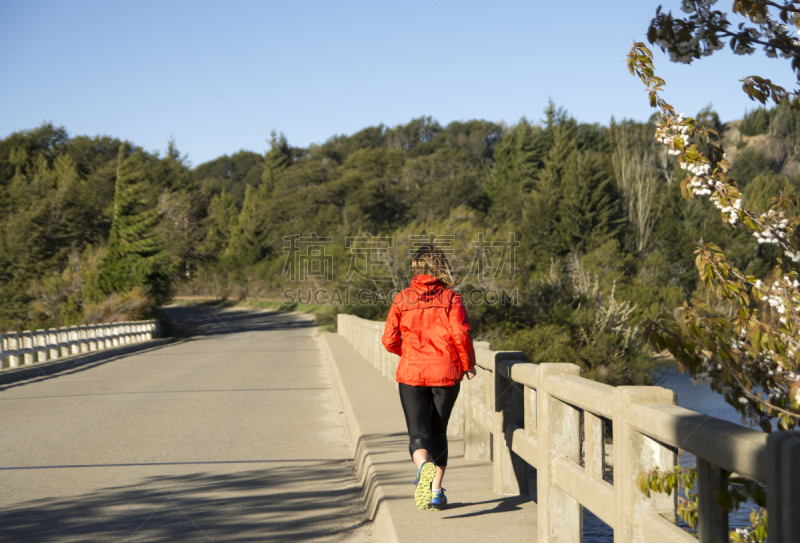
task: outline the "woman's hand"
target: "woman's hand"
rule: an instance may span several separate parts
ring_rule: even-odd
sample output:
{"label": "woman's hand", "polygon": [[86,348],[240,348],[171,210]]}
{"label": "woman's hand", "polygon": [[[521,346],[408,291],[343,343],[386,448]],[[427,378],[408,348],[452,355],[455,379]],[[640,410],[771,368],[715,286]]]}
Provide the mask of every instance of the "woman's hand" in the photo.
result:
{"label": "woman's hand", "polygon": [[472,370],[465,372],[465,376],[466,376],[468,380],[470,380],[474,377],[476,376],[476,370],[473,368]]}

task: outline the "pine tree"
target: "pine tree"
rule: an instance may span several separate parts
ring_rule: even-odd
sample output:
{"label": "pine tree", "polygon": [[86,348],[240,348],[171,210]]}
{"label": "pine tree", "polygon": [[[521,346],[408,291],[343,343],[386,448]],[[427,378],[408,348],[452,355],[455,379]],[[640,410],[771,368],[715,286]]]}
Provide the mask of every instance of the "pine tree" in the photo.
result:
{"label": "pine tree", "polygon": [[559,195],[564,170],[567,166],[570,155],[576,150],[575,133],[574,127],[570,124],[563,124],[557,126],[554,130],[554,138],[552,147],[549,150],[546,158],[536,186],[537,191],[543,194],[550,195]]}
{"label": "pine tree", "polygon": [[203,252],[210,257],[215,257],[219,255],[229,246],[232,232],[238,222],[238,212],[235,202],[235,198],[224,189],[221,193],[213,197],[208,209],[208,215],[205,221],[207,229],[207,233],[204,244]]}
{"label": "pine tree", "polygon": [[550,257],[564,256],[566,249],[563,238],[560,234],[562,222],[565,220],[558,205],[563,195],[562,182],[569,158],[576,149],[574,137],[574,128],[568,123],[555,128],[553,144],[544,162],[544,167],[540,172],[535,187],[526,200],[523,214],[522,243],[528,246],[539,264],[549,265]]}
{"label": "pine tree", "polygon": [[562,250],[585,252],[600,245],[620,232],[622,221],[618,204],[619,200],[610,174],[604,166],[601,157],[594,153],[584,153],[573,151],[567,162],[562,179],[562,197],[559,202],[560,229],[559,233]]}
{"label": "pine tree", "polygon": [[542,147],[541,136],[541,128],[530,124],[524,116],[518,124],[513,127],[504,135],[501,143],[495,151],[495,166],[488,180],[487,187],[487,192],[492,199],[504,191],[507,186],[514,184],[519,185],[523,192],[529,192],[534,185],[545,154]]}
{"label": "pine tree", "polygon": [[147,173],[147,158],[141,149],[132,149],[129,144],[123,143],[119,150],[114,199],[114,211],[107,252],[101,266],[101,286],[107,294],[114,292],[126,292],[138,286],[148,286],[152,288],[154,296],[158,299],[166,295],[169,286],[168,278],[163,269],[164,252],[160,238],[156,231],[160,218],[153,202],[143,196],[148,194],[150,190]]}
{"label": "pine tree", "polygon": [[547,154],[554,144],[557,132],[562,129],[567,128],[574,131],[577,125],[574,119],[570,117],[564,108],[556,106],[554,102],[550,99],[547,106],[544,111],[545,118],[541,119],[544,128],[542,132],[542,148]]}
{"label": "pine tree", "polygon": [[270,191],[266,183],[262,183],[258,188],[247,186],[242,209],[231,231],[229,245],[223,256],[234,260],[240,265],[254,264],[264,258],[271,251],[267,240]]}
{"label": "pine tree", "polygon": [[271,134],[270,145],[270,151],[266,152],[264,163],[264,170],[262,176],[262,183],[266,189],[270,194],[275,188],[277,183],[277,178],[281,172],[293,164],[293,152],[286,138],[282,133],[278,136],[274,130]]}
{"label": "pine tree", "polygon": [[569,119],[569,117],[566,111],[563,107],[557,107],[555,103],[552,99],[548,99],[548,104],[544,110],[545,116],[543,120],[546,129],[552,129],[562,124]]}

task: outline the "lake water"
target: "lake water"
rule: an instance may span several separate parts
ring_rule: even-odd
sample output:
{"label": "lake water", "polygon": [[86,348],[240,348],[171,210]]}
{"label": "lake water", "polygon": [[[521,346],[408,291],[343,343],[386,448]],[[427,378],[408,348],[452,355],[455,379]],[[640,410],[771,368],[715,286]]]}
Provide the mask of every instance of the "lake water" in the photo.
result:
{"label": "lake water", "polygon": [[[736,423],[742,424],[741,417],[733,407],[724,402],[721,395],[712,391],[709,385],[693,385],[686,374],[681,374],[677,365],[660,365],[656,370],[655,374],[659,379],[659,385],[674,391],[677,397],[678,405],[687,409]],[[613,530],[585,509],[584,516],[584,543],[609,543],[613,541]],[[749,516],[752,508],[758,508],[754,503],[742,505],[740,509],[729,516],[729,525],[731,529],[749,525]],[[679,459],[681,466],[692,466],[695,461],[695,456],[685,452]]]}

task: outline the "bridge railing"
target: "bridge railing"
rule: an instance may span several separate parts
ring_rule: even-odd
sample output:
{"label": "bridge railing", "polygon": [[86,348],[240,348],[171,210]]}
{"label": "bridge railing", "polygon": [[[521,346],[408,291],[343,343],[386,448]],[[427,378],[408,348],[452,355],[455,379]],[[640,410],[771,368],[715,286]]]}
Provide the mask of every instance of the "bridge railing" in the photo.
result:
{"label": "bridge railing", "polygon": [[146,341],[160,336],[160,326],[158,320],[147,320],[46,329],[41,329],[34,331],[0,333],[0,369],[12,368],[56,359],[77,354],[102,350],[117,346]]}
{"label": "bridge railing", "polygon": [[[577,364],[530,364],[523,352],[497,352],[476,344],[477,376],[463,382],[459,400],[462,422],[452,419],[450,423],[463,428],[465,459],[493,461],[493,491],[502,495],[529,494],[527,466],[535,467],[539,542],[582,542],[583,508],[588,509],[614,530],[614,542],[684,542],[697,541],[678,526],[677,493],[643,495],[636,482],[640,473],[656,468],[668,469],[678,465],[678,450],[692,452],[697,458],[697,483],[700,542],[728,542],[728,517],[716,504],[715,489],[727,470],[767,486],[770,543],[800,541],[800,433],[779,432],[772,435],[678,407],[674,393],[661,387],[624,386],[614,387],[582,378]],[[392,381],[399,357],[387,353],[380,343],[384,323],[339,314],[338,331],[367,360]],[[613,467],[609,464],[605,452],[609,435],[613,446]]]}

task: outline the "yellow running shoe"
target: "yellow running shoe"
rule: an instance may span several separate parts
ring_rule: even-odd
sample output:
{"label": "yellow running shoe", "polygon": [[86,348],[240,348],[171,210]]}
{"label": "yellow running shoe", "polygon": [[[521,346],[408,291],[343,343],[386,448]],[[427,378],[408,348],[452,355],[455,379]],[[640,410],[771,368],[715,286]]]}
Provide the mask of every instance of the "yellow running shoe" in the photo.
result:
{"label": "yellow running shoe", "polygon": [[436,472],[435,465],[431,462],[424,462],[420,467],[415,482],[416,486],[415,493],[415,502],[419,510],[427,510],[431,502],[431,485]]}

